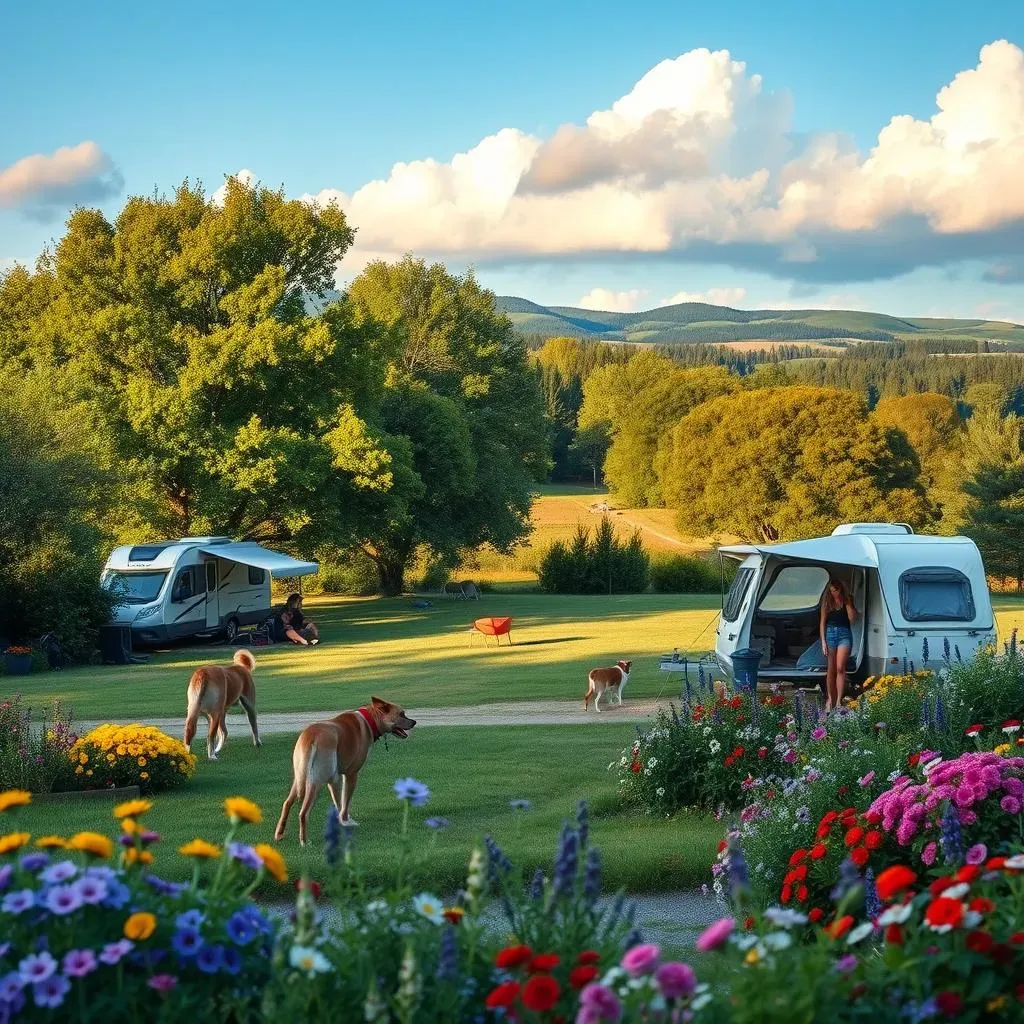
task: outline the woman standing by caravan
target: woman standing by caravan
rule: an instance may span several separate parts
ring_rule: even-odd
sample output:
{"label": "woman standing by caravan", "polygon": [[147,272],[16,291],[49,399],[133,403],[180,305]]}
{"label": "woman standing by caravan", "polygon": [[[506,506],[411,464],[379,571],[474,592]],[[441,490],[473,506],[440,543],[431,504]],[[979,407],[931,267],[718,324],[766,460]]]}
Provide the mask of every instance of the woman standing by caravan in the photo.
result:
{"label": "woman standing by caravan", "polygon": [[822,597],[820,615],[820,635],[823,652],[827,660],[826,686],[827,692],[826,713],[842,704],[846,683],[846,668],[853,644],[852,625],[857,616],[855,605],[844,583],[835,577],[831,577]]}

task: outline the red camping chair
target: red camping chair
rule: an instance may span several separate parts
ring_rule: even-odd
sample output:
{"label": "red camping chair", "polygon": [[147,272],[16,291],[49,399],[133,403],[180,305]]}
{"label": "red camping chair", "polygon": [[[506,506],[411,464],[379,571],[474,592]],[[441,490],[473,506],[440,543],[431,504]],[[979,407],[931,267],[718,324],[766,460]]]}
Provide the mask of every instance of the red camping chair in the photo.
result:
{"label": "red camping chair", "polygon": [[475,620],[469,631],[471,639],[478,634],[483,636],[486,645],[487,638],[492,636],[496,638],[496,642],[500,647],[500,637],[504,635],[508,637],[509,645],[512,645],[511,634],[512,617],[488,617]]}

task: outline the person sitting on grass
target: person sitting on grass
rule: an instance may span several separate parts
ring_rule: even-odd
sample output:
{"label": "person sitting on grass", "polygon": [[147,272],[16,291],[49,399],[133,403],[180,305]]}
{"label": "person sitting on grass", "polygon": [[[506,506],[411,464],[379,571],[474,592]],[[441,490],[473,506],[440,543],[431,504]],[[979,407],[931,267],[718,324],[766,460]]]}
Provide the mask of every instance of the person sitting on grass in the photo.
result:
{"label": "person sitting on grass", "polygon": [[285,635],[291,642],[301,645],[315,645],[319,643],[319,635],[318,630],[314,623],[303,615],[302,609],[303,599],[299,593],[293,593],[288,598],[284,609],[280,616]]}

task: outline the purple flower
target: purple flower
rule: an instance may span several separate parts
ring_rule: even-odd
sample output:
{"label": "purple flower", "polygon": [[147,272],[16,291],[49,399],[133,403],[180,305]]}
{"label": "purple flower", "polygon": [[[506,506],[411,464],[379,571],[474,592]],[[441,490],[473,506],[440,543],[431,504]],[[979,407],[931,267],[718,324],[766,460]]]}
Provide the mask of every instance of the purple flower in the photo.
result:
{"label": "purple flower", "polygon": [[921,859],[924,864],[929,867],[933,865],[935,861],[937,853],[937,844],[934,842],[929,842],[924,848],[921,855]]}
{"label": "purple flower", "polygon": [[62,966],[64,973],[70,977],[83,977],[95,970],[98,966],[95,955],[91,949],[70,950],[63,959]]}
{"label": "purple flower", "polygon": [[823,740],[827,735],[827,730],[823,727],[819,726],[812,730],[811,734],[811,738],[817,741]]}
{"label": "purple flower", "polygon": [[26,984],[33,984],[44,981],[53,975],[57,969],[57,962],[47,951],[36,954],[32,954],[22,959],[18,965],[18,970],[21,977]]}
{"label": "purple flower", "polygon": [[654,973],[654,977],[663,997],[667,999],[675,999],[688,996],[696,989],[697,979],[695,973],[689,965],[678,962],[670,962],[661,965]]}
{"label": "purple flower", "polygon": [[969,848],[966,854],[966,863],[970,865],[979,865],[984,863],[988,856],[987,846],[983,843],[978,843]]}
{"label": "purple flower", "polygon": [[430,790],[426,785],[413,778],[408,778],[395,781],[393,788],[399,800],[407,800],[414,806],[419,807],[426,804],[430,795]]}
{"label": "purple flower", "polygon": [[796,750],[791,748],[783,755],[782,760],[787,763],[792,765],[796,762],[798,756]]}
{"label": "purple flower", "polygon": [[660,947],[654,944],[643,944],[635,947],[626,952],[621,961],[621,965],[631,976],[638,977],[652,973],[659,964],[661,952]]}
{"label": "purple flower", "polygon": [[125,906],[131,898],[131,892],[125,884],[116,879],[114,879],[107,883],[107,892],[103,899],[103,905],[115,909],[119,909]]}
{"label": "purple flower", "polygon": [[172,938],[172,946],[180,957],[190,957],[197,954],[203,946],[203,940],[198,930],[194,927],[185,926],[177,930]]}
{"label": "purple flower", "polygon": [[425,820],[424,824],[430,829],[439,830],[449,827],[450,821],[443,817],[432,817]]}
{"label": "purple flower", "polygon": [[872,770],[865,774],[865,775],[858,779],[858,785],[863,788],[870,786],[875,777],[875,772]]}
{"label": "purple flower", "polygon": [[25,982],[21,975],[18,971],[12,971],[0,978],[0,1003],[13,1003],[20,994]]}
{"label": "purple flower", "polygon": [[31,890],[26,889],[11,892],[5,896],[0,907],[6,913],[17,915],[31,908],[35,903],[35,897]]}
{"label": "purple flower", "polygon": [[852,954],[846,954],[837,961],[834,965],[834,969],[841,974],[849,973],[855,969],[858,962],[856,956]]}
{"label": "purple flower", "polygon": [[6,864],[2,867],[0,867],[0,892],[7,888],[7,886],[11,884],[11,877],[14,873],[14,869],[10,864]]}
{"label": "purple flower", "polygon": [[71,985],[67,978],[62,975],[53,975],[45,980],[33,985],[33,999],[36,1006],[42,1008],[56,1008],[61,1006],[67,993],[70,989]]}
{"label": "purple flower", "polygon": [[1022,805],[1021,800],[1014,796],[1010,795],[1005,795],[1000,801],[1000,807],[1005,813],[1013,815],[1021,813]]}
{"label": "purple flower", "polygon": [[176,895],[188,887],[186,883],[176,883],[165,880],[156,875],[147,873],[143,877],[145,882],[161,894],[172,896]]}
{"label": "purple flower", "polygon": [[70,861],[65,860],[52,865],[44,870],[40,876],[41,880],[48,884],[56,884],[68,881],[76,875],[78,870],[75,864]]}
{"label": "purple flower", "polygon": [[618,998],[610,988],[596,983],[591,983],[583,988],[580,994],[581,1014],[585,1010],[591,1011],[591,1015],[587,1019],[591,1021],[616,1022],[621,1018],[622,1007]]}
{"label": "purple flower", "polygon": [[196,965],[201,972],[209,974],[214,974],[218,972],[223,965],[223,960],[224,948],[219,945],[205,945],[196,956]]}
{"label": "purple flower", "polygon": [[244,911],[236,911],[228,920],[225,927],[230,940],[237,945],[245,946],[256,937],[257,931],[248,914]]}
{"label": "purple flower", "polygon": [[116,942],[105,945],[99,956],[99,960],[108,965],[117,965],[134,947],[134,943],[127,939],[123,939]]}
{"label": "purple flower", "polygon": [[103,879],[89,876],[83,876],[74,884],[84,904],[100,904],[108,896],[108,889],[107,884]]}
{"label": "purple flower", "polygon": [[32,852],[23,856],[20,861],[21,869],[27,872],[36,872],[46,867],[49,863],[49,858],[46,853],[38,852]]}
{"label": "purple flower", "polygon": [[262,866],[262,861],[256,853],[253,847],[247,844],[233,842],[228,844],[228,852],[230,857],[244,866],[252,870],[259,870]]}
{"label": "purple flower", "polygon": [[168,974],[158,974],[149,978],[147,982],[148,987],[159,992],[166,993],[172,990],[177,984],[178,980],[175,976]]}
{"label": "purple flower", "polygon": [[45,905],[54,915],[63,916],[73,912],[83,906],[83,899],[76,885],[57,885],[47,891],[45,899]]}

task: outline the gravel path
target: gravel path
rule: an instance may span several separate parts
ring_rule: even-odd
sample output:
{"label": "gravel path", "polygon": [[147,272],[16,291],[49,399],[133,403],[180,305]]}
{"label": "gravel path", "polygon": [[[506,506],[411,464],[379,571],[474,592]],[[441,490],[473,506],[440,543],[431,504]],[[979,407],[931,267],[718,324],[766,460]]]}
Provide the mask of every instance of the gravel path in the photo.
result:
{"label": "gravel path", "polygon": [[[625,701],[622,706],[607,703],[600,713],[583,712],[581,701],[500,702],[447,708],[407,709],[419,727],[568,724],[579,725],[607,724],[613,722],[642,722],[652,720],[659,707],[668,707],[669,700]],[[294,713],[259,713],[260,734],[298,733],[309,724],[330,718],[330,711]],[[157,727],[171,735],[178,735],[183,731],[184,717],[168,718],[122,719],[107,720],[121,724],[137,722]],[[229,731],[248,733],[248,725],[240,708],[231,709]],[[95,727],[98,722],[77,723],[81,732]]]}

